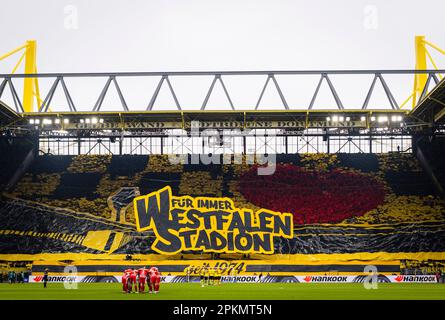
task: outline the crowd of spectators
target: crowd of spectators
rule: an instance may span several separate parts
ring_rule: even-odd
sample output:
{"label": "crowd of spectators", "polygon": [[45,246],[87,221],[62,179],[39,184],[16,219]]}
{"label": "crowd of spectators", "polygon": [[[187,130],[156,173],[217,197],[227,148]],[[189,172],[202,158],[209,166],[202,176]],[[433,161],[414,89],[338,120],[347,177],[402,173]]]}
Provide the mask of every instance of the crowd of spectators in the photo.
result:
{"label": "crowd of spectators", "polygon": [[301,165],[308,169],[314,170],[318,172],[326,172],[331,169],[335,168],[339,166],[339,161],[336,154],[318,153],[312,154],[301,154]]}
{"label": "crowd of spectators", "polygon": [[49,173],[34,175],[27,172],[17,184],[12,194],[15,196],[19,196],[32,199],[39,196],[47,196],[53,193],[56,189],[60,182],[60,174],[54,173]]}
{"label": "crowd of spectators", "polygon": [[6,271],[0,272],[0,283],[11,283],[9,284],[16,283],[27,283],[29,280],[29,272],[27,271],[21,271],[16,272],[13,270],[9,270],[11,271]]}
{"label": "crowd of spectators", "polygon": [[359,217],[355,217],[349,220],[348,223],[369,224],[376,224],[397,223],[408,222],[431,221],[436,221],[444,219],[445,213],[445,201],[437,197],[431,195],[427,196],[401,195],[390,194],[385,198],[385,203]]}
{"label": "crowd of spectators", "polygon": [[343,170],[338,168],[324,172],[308,169],[290,164],[278,164],[273,175],[258,176],[255,166],[244,174],[239,181],[239,190],[246,199],[257,206],[280,212],[289,212],[294,214],[294,223],[299,224],[324,223],[337,223],[354,216],[360,216],[383,203],[386,192],[384,187],[378,180],[371,176],[352,171]]}
{"label": "crowd of spectators", "polygon": [[435,274],[441,276],[443,282],[445,274],[445,261],[425,260],[401,260],[401,273],[407,275],[426,275]]}
{"label": "crowd of spectators", "polygon": [[[215,171],[204,166],[189,167],[171,163],[168,155],[151,155],[134,168],[122,169],[122,160],[118,163],[119,171],[109,169],[118,166],[110,155],[83,155],[73,157],[62,172],[40,173],[27,173],[16,186],[13,195],[45,204],[93,214],[108,219],[113,217],[107,198],[122,187],[142,187],[151,191],[154,181],[156,186],[170,185],[172,173],[177,184],[176,194],[181,195],[202,195],[232,198],[236,206],[256,210],[263,208],[281,212],[289,212],[294,214],[296,224],[331,223],[348,223],[373,224],[436,220],[443,219],[445,202],[434,196],[405,194],[395,194],[388,183],[387,174],[395,172],[417,172],[421,169],[417,160],[412,154],[395,153],[374,155],[377,168],[364,172],[343,164],[343,158],[333,154],[297,154],[276,166],[274,175],[257,175],[258,165],[254,157],[247,159],[246,155],[238,156],[241,163],[233,161],[229,164],[223,164]],[[131,205],[125,209],[125,221],[134,222],[133,209]],[[85,180],[90,193],[86,196],[77,192]],[[80,181],[76,186],[70,186],[72,179]],[[72,175],[86,173],[95,177]],[[397,179],[397,175],[392,174],[392,180]],[[75,176],[66,178],[65,174]]]}
{"label": "crowd of spectators", "polygon": [[74,157],[70,165],[67,169],[68,172],[73,173],[103,173],[107,171],[107,168],[111,161],[112,155],[79,155]]}
{"label": "crowd of spectators", "polygon": [[146,169],[147,172],[182,172],[183,168],[183,165],[179,163],[172,163],[169,158],[169,155],[150,155],[148,162],[148,166]]}
{"label": "crowd of spectators", "polygon": [[209,172],[201,171],[190,171],[182,173],[182,177],[179,186],[179,195],[190,195],[194,196],[199,195],[210,195],[216,197],[222,197],[222,177],[218,177],[217,179],[212,179]]}
{"label": "crowd of spectators", "polygon": [[387,153],[385,154],[378,154],[377,157],[379,165],[379,171],[384,173],[389,171],[400,172],[419,172],[422,170],[418,161],[414,155],[410,153]]}

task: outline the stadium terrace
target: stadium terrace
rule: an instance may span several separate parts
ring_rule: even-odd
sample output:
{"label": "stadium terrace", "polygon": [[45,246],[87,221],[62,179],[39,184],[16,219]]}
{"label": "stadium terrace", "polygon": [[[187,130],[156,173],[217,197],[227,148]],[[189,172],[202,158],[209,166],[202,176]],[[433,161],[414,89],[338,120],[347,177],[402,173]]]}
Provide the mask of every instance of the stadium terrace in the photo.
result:
{"label": "stadium terrace", "polygon": [[[181,301],[197,299],[288,300],[321,299],[444,299],[445,291],[445,135],[445,69],[438,69],[426,47],[445,53],[422,35],[415,38],[416,69],[356,70],[146,71],[126,72],[38,73],[35,39],[7,53],[0,52],[0,60],[12,57],[19,59],[12,72],[0,74],[0,299],[173,299],[178,306]],[[266,314],[265,310],[229,303],[223,314]],[[302,310],[292,304],[286,317]],[[110,54],[123,47],[113,44]],[[179,308],[178,314],[192,313]],[[23,61],[25,73],[18,71]],[[378,51],[390,53],[393,47]],[[79,283],[82,290],[71,290]]]}

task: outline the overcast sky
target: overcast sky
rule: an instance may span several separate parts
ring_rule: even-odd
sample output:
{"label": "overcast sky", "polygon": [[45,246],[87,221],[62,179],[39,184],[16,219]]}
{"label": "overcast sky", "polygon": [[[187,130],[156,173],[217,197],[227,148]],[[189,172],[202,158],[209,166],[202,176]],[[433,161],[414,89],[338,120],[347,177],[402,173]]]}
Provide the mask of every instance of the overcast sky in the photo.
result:
{"label": "overcast sky", "polygon": [[[273,1],[257,0],[199,0],[194,1],[178,0],[167,1],[155,0],[38,0],[2,0],[0,12],[0,55],[24,43],[26,39],[35,39],[38,43],[38,72],[170,71],[223,70],[297,70],[322,69],[414,69],[414,35],[425,35],[431,41],[445,48],[445,31],[442,24],[445,8],[445,0],[412,1],[408,0],[311,0],[303,1],[277,0]],[[229,77],[225,80],[235,104],[247,109],[255,105],[265,79],[260,77],[238,79]],[[307,107],[318,80],[317,76],[298,79],[281,77],[279,81],[291,107],[300,108]],[[181,104],[199,109],[212,78],[188,79],[172,78],[172,82]],[[130,109],[144,109],[153,92],[158,79],[120,79]],[[344,105],[360,107],[372,78],[366,77],[349,78],[333,77]],[[75,102],[79,109],[88,110],[95,101],[104,83],[104,79],[67,81],[71,88]],[[388,82],[392,87],[397,100],[401,101],[408,96],[412,85],[412,76],[400,80],[389,77]],[[281,107],[272,85],[265,94],[264,106],[268,108]],[[227,105],[221,88],[217,87],[209,104],[221,108]],[[172,101],[165,86],[160,95],[157,104],[161,108],[172,106]],[[0,62],[0,73],[9,73],[19,57]],[[322,108],[333,104],[326,85],[318,102]],[[118,108],[112,87],[109,99],[105,103],[108,109]],[[381,107],[387,101],[376,93],[375,107]],[[433,53],[440,66],[445,67],[445,58]],[[42,80],[43,95],[51,84]],[[62,96],[56,96],[54,104],[63,104]]]}

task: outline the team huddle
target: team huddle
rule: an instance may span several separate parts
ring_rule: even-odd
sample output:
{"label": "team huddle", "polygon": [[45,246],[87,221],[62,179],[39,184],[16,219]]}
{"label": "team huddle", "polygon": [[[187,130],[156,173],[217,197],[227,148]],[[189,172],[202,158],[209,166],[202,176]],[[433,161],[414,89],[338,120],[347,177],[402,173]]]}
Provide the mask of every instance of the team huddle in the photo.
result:
{"label": "team huddle", "polygon": [[148,293],[158,293],[161,279],[161,275],[157,267],[146,268],[145,267],[138,269],[126,269],[122,277],[123,293],[145,293],[145,288],[146,282],[148,285]]}

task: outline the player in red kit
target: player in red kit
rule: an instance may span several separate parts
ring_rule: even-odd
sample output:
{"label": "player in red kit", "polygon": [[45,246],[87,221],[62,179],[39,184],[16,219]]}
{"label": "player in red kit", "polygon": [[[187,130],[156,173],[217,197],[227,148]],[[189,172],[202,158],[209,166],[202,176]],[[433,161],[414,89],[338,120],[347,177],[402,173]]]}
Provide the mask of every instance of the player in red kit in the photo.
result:
{"label": "player in red kit", "polygon": [[136,293],[138,291],[138,287],[137,276],[138,273],[136,269],[133,269],[130,275],[131,280],[132,284],[133,287],[134,285],[134,291],[132,291]]}
{"label": "player in red kit", "polygon": [[139,288],[139,293],[144,293],[145,289],[145,285],[148,273],[148,269],[145,268],[145,267],[138,270],[139,277],[138,278]]}
{"label": "player in red kit", "polygon": [[128,284],[128,291],[129,293],[133,292],[137,292],[137,273],[136,271],[132,269],[129,269],[127,270],[129,275]]}
{"label": "player in red kit", "polygon": [[122,277],[123,292],[126,293],[128,292],[128,275],[125,271]]}
{"label": "player in red kit", "polygon": [[149,292],[152,293],[152,292],[157,293],[159,292],[160,282],[161,279],[160,276],[161,275],[157,267],[151,267],[149,270],[150,281],[149,288]]}
{"label": "player in red kit", "polygon": [[[126,269],[124,272],[125,280],[126,278],[125,288],[127,293],[131,292],[132,283],[131,282],[131,277],[130,277],[132,270],[130,269]],[[124,280],[124,276],[122,280],[123,282]]]}

